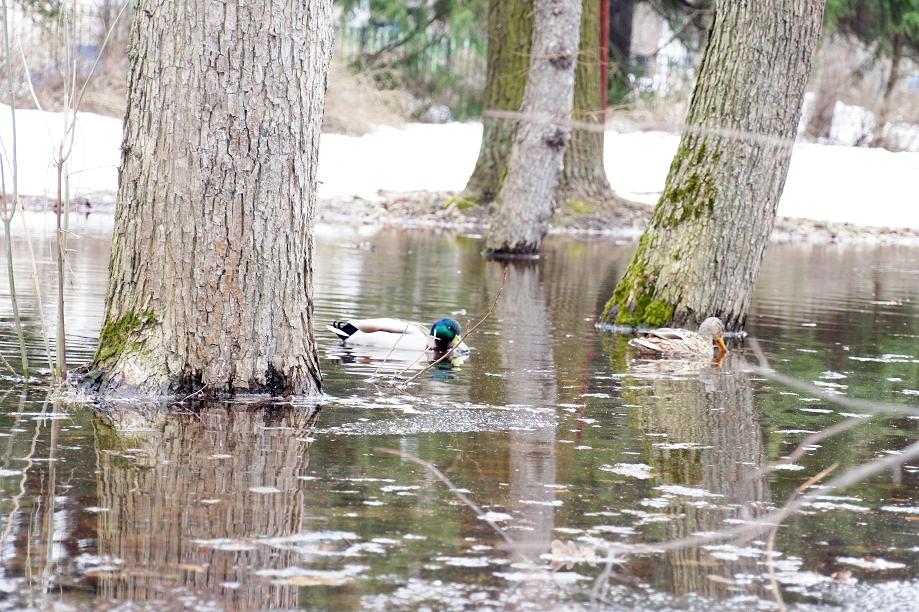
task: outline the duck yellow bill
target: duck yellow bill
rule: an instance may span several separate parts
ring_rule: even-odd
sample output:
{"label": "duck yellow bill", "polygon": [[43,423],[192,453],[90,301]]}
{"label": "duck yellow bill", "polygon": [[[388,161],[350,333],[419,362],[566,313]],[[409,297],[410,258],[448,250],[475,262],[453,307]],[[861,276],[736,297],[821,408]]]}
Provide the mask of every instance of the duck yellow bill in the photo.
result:
{"label": "duck yellow bill", "polygon": [[717,340],[716,338],[716,343],[722,353],[726,353],[729,352],[727,347],[723,339],[722,338],[718,338]]}

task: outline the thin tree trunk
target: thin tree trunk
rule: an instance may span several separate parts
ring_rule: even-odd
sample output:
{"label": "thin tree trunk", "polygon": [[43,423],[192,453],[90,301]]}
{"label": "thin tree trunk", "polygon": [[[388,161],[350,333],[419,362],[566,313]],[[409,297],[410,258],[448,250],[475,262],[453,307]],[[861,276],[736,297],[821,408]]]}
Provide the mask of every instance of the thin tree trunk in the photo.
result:
{"label": "thin tree trunk", "polygon": [[900,63],[902,56],[902,37],[899,35],[895,35],[892,42],[891,65],[887,81],[882,96],[880,105],[877,113],[875,127],[876,134],[873,140],[877,146],[885,146],[884,127],[888,120],[890,113],[892,95],[899,79]]}
{"label": "thin tree trunk", "polygon": [[614,200],[615,196],[606,175],[604,165],[604,135],[605,91],[601,92],[601,85],[600,4],[601,0],[583,0],[582,5],[581,28],[578,60],[576,69],[573,117],[576,123],[568,146],[565,152],[564,163],[557,190],[557,200],[560,207],[572,203],[601,203]]}
{"label": "thin tree trunk", "polygon": [[318,147],[327,69],[331,52],[331,0],[291,3],[279,0],[166,2],[141,0],[135,13],[130,44],[129,96],[105,318],[90,380],[103,394],[160,396],[202,390],[213,393],[253,392],[306,393],[318,391],[320,379],[312,327],[312,232]]}
{"label": "thin tree trunk", "polygon": [[[461,197],[472,203],[486,204],[494,201],[507,174],[507,167],[514,136],[521,119],[519,115],[526,85],[532,35],[534,7],[533,0],[492,0],[489,5],[487,74],[485,92],[485,114],[483,118],[483,136],[477,163]],[[566,154],[563,179],[559,184],[559,202],[566,203],[573,200],[608,201],[616,199],[606,177],[603,165],[603,144],[600,75],[600,0],[582,0],[582,19],[574,105],[575,116],[578,121],[592,124],[589,130],[575,130],[570,143],[571,153]]]}
{"label": "thin tree trunk", "polygon": [[555,204],[555,195],[565,150],[570,138],[575,69],[578,58],[578,39],[581,10],[581,0],[536,0],[534,16],[534,32],[530,65],[521,113],[523,118],[515,135],[508,166],[508,172],[496,203],[496,210],[486,242],[486,249],[491,255],[510,256],[537,254],[542,240],[548,230]]}
{"label": "thin tree trunk", "polygon": [[523,99],[529,62],[533,22],[533,0],[490,0],[488,15],[488,44],[484,108],[487,112],[483,118],[483,137],[476,165],[464,191],[464,197],[479,203],[488,203],[493,201],[497,195],[506,170],[506,165],[517,123],[515,118],[504,116],[489,116],[488,112],[515,113],[520,109]]}
{"label": "thin tree trunk", "polygon": [[787,172],[807,78],[820,31],[824,2],[815,0],[718,0],[715,4],[715,17],[680,145],[671,166],[665,188],[631,263],[602,314],[603,321],[625,325],[697,324],[707,316],[719,316],[731,330],[742,325],[775,216]]}

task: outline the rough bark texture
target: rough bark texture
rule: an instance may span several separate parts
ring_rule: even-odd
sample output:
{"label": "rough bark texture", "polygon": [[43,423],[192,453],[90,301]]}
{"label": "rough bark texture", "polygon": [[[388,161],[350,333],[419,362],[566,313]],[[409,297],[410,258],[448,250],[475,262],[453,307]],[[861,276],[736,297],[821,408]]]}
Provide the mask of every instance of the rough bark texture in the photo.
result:
{"label": "rough bark texture", "polygon": [[615,197],[606,175],[603,161],[604,153],[605,92],[601,92],[600,0],[583,0],[582,7],[579,53],[576,70],[573,115],[575,125],[565,154],[563,168],[557,188],[558,206],[573,204],[579,209],[590,208],[590,203],[611,201]]}
{"label": "rough bark texture", "polygon": [[276,0],[212,2],[197,0],[182,2],[141,0],[135,13],[130,46],[129,95],[105,319],[93,365],[93,381],[106,395],[170,395],[187,391],[305,393],[318,391],[320,380],[312,326],[312,231],[318,146],[327,68],[331,51],[331,0],[295,4]]}
{"label": "rough bark texture", "polygon": [[715,17],[681,141],[661,197],[630,265],[603,312],[602,321],[624,325],[697,324],[707,316],[720,316],[730,330],[739,328],[743,323],[785,181],[805,87],[822,20],[823,2],[817,0],[721,1],[715,3]]}
{"label": "rough bark texture", "polygon": [[511,118],[488,116],[487,111],[510,113],[518,112],[522,104],[526,82],[532,38],[533,15],[533,0],[490,0],[488,15],[488,33],[487,68],[484,107],[487,113],[483,118],[483,136],[477,163],[465,189],[464,197],[479,203],[490,203],[497,195],[505,170],[517,121]]}
{"label": "rough bark texture", "polygon": [[899,35],[895,35],[892,42],[891,57],[890,56],[891,65],[878,110],[876,114],[875,131],[872,141],[878,146],[882,147],[887,145],[884,138],[884,127],[887,122],[891,112],[891,98],[900,77],[900,65],[903,54],[903,38]]}
{"label": "rough bark texture", "polygon": [[537,253],[542,239],[548,230],[555,203],[555,193],[566,147],[570,138],[575,68],[577,61],[581,5],[580,0],[537,0],[534,15],[534,32],[530,65],[521,113],[525,118],[516,131],[509,161],[507,175],[496,202],[496,210],[486,242],[487,251],[496,255],[532,255]]}
{"label": "rough bark texture", "polygon": [[[462,197],[470,203],[485,204],[495,200],[505,178],[514,135],[520,122],[516,114],[521,110],[527,78],[533,27],[534,4],[532,0],[492,0],[489,6],[487,76],[485,91],[485,115],[483,119],[483,137],[477,162]],[[615,198],[603,168],[603,135],[599,128],[602,118],[601,89],[600,85],[599,0],[583,0],[579,55],[576,76],[574,110],[577,120],[597,125],[595,130],[576,130],[569,145],[574,153],[566,154],[564,180],[559,183],[559,202],[568,202],[573,199],[588,200],[607,200]],[[488,113],[497,111],[498,117]]]}

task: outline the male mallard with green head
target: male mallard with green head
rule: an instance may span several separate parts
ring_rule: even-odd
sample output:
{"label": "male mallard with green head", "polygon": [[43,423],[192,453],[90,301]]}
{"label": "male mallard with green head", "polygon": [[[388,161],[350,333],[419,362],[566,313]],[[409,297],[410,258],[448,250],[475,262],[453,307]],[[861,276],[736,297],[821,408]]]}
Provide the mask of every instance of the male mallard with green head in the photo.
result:
{"label": "male mallard with green head", "polygon": [[725,329],[721,320],[716,317],[709,317],[703,321],[696,332],[683,329],[669,328],[663,328],[644,331],[641,336],[631,339],[629,345],[635,347],[641,355],[652,356],[681,357],[694,357],[712,359],[714,355],[713,343],[717,344],[721,355],[728,352],[723,337]]}
{"label": "male mallard with green head", "polygon": [[455,346],[454,354],[467,354],[470,348],[461,341],[462,327],[456,320],[448,318],[440,319],[434,323],[428,332],[421,324],[393,318],[377,318],[375,319],[354,319],[334,321],[328,328],[347,344],[357,346],[366,346],[392,350],[421,351],[431,351],[437,354],[443,354]]}

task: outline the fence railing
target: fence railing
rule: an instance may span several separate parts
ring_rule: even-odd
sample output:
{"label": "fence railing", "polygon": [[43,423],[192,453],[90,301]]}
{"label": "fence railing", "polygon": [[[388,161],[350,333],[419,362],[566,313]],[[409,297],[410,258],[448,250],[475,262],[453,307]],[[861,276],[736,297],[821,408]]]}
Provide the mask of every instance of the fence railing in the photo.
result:
{"label": "fence railing", "polygon": [[385,74],[385,78],[393,87],[401,87],[450,107],[457,119],[480,115],[482,104],[486,73],[486,59],[484,46],[466,38],[457,38],[446,33],[428,32],[414,36],[407,35],[404,31],[389,26],[371,26],[359,27],[341,26],[336,31],[336,56],[359,69]]}

